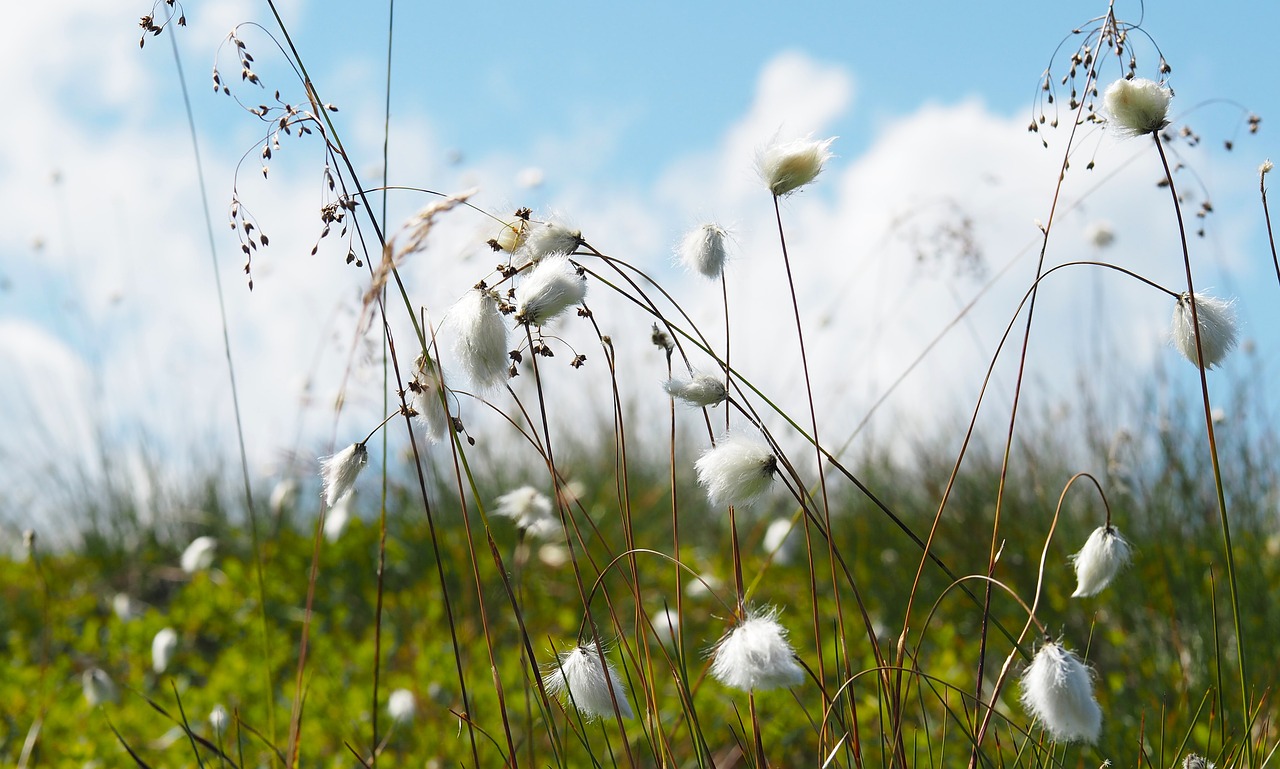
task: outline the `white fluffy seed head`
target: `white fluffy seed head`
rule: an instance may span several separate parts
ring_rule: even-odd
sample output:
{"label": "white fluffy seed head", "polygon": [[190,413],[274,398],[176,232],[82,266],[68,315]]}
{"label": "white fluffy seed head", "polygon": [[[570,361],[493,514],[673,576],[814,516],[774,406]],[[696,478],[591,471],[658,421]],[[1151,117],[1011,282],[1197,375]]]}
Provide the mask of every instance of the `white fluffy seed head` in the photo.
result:
{"label": "white fluffy seed head", "polygon": [[442,377],[436,363],[421,356],[418,361],[418,370],[414,380],[410,384],[411,404],[416,413],[416,420],[422,426],[426,439],[432,443],[437,443],[446,437],[451,429],[452,421],[446,407],[447,393]]}
{"label": "white fluffy seed head", "polygon": [[515,252],[525,244],[530,223],[525,219],[517,217],[513,222],[503,224],[499,232],[490,242],[491,248],[511,254]]}
{"label": "white fluffy seed head", "polygon": [[800,533],[792,519],[788,518],[779,518],[772,521],[766,530],[761,545],[762,549],[768,554],[772,554],[774,563],[785,565],[792,562],[799,552],[803,544]]}
{"label": "white fluffy seed head", "polygon": [[836,137],[819,140],[808,138],[784,142],[775,141],[758,151],[756,162],[759,175],[773,195],[780,197],[788,195],[813,181],[821,172],[826,161],[833,157],[829,149]]}
{"label": "white fluffy seed head", "polygon": [[351,516],[351,506],[357,494],[353,491],[344,495],[325,513],[324,528],[324,534],[328,542],[332,543],[337,541],[341,538],[350,522]]}
{"label": "white fluffy seed head", "polygon": [[1114,243],[1115,239],[1115,234],[1111,224],[1103,219],[1090,225],[1086,231],[1086,238],[1093,247],[1100,250],[1106,248]]}
{"label": "white fluffy seed head", "polygon": [[1091,533],[1082,549],[1071,557],[1077,577],[1077,588],[1071,597],[1086,597],[1095,595],[1105,588],[1131,559],[1131,547],[1114,526],[1103,526],[1096,529]]}
{"label": "white fluffy seed head", "polygon": [[416,703],[413,693],[406,689],[397,689],[392,692],[388,699],[388,712],[394,722],[402,725],[412,722],[416,713]]}
{"label": "white fluffy seed head", "polygon": [[1136,136],[1158,132],[1168,124],[1167,113],[1173,92],[1167,87],[1145,78],[1119,79],[1108,87],[1104,95],[1104,105],[1110,119],[1109,124],[1125,136]]}
{"label": "white fluffy seed head", "polygon": [[489,390],[499,386],[508,379],[507,326],[492,292],[486,289],[474,288],[461,298],[449,313],[450,323],[456,334],[453,349],[464,370],[476,387],[482,390]]}
{"label": "white fluffy seed head", "polygon": [[273,514],[278,517],[283,513],[292,509],[296,503],[298,492],[298,484],[297,479],[291,477],[280,480],[273,488],[269,500],[269,507]]}
{"label": "white fluffy seed head", "polygon": [[178,634],[172,627],[166,627],[157,632],[153,639],[152,648],[152,656],[153,670],[158,674],[163,673],[169,665],[178,644]]}
{"label": "white fluffy seed head", "polygon": [[558,663],[543,675],[543,684],[549,694],[560,698],[566,706],[573,705],[587,719],[610,717],[614,714],[614,698],[619,712],[624,718],[632,718],[634,713],[626,696],[626,690],[612,664],[601,665],[599,653],[594,643],[588,643],[560,655]]}
{"label": "white fluffy seed head", "polygon": [[584,243],[581,231],[561,223],[550,222],[543,224],[528,224],[527,237],[517,255],[517,266],[531,262],[536,263],[553,254],[572,254]]}
{"label": "white fluffy seed head", "polygon": [[327,505],[331,507],[342,497],[351,491],[358,476],[368,462],[368,452],[364,443],[354,443],[337,453],[322,459],[321,471],[323,494]]}
{"label": "white fluffy seed head", "polygon": [[201,536],[192,541],[181,555],[180,565],[184,572],[191,574],[209,569],[213,563],[217,547],[217,540],[210,536]]}
{"label": "white fluffy seed head", "polygon": [[215,734],[220,735],[224,733],[229,723],[230,718],[228,713],[223,705],[217,703],[211,711],[208,719],[211,727]]}
{"label": "white fluffy seed head", "polygon": [[650,620],[654,632],[658,640],[666,647],[674,647],[680,639],[681,628],[680,617],[675,610],[668,608],[651,615]]}
{"label": "white fluffy seed head", "polygon": [[550,499],[533,487],[526,485],[506,493],[497,498],[494,514],[511,519],[525,533],[540,539],[549,539],[560,531],[560,522],[552,514],[552,504]]}
{"label": "white fluffy seed head", "polygon": [[557,253],[541,259],[516,290],[516,306],[515,321],[537,327],[543,325],[572,306],[582,302],[586,293],[586,281],[565,253]]}
{"label": "white fluffy seed head", "polygon": [[[1195,294],[1195,313],[1199,320],[1200,342],[1205,368],[1211,369],[1221,362],[1237,343],[1237,327],[1233,302],[1202,294]],[[1178,299],[1174,310],[1171,335],[1174,345],[1187,360],[1198,365],[1198,361],[1191,295],[1184,292]]]}
{"label": "white fluffy seed head", "polygon": [[1215,769],[1215,764],[1200,755],[1192,753],[1185,757],[1182,765],[1182,769]]}
{"label": "white fluffy seed head", "polygon": [[118,701],[118,691],[116,685],[105,671],[95,667],[85,670],[82,675],[82,685],[84,697],[90,706],[97,706],[101,704]]}
{"label": "white fluffy seed head", "polygon": [[722,437],[716,446],[707,450],[694,464],[698,481],[707,491],[710,504],[714,507],[745,505],[757,499],[769,489],[777,469],[777,458],[766,441],[759,434],[744,433],[731,433]]}
{"label": "white fluffy seed head", "polygon": [[704,223],[688,232],[681,241],[676,251],[681,263],[688,269],[697,272],[712,280],[721,277],[728,257],[728,232],[722,227],[713,223]]}
{"label": "white fluffy seed head", "polygon": [[795,659],[794,651],[786,638],[787,632],[777,620],[777,611],[751,611],[745,620],[729,631],[717,644],[712,655],[711,675],[725,685],[745,691],[765,690],[795,686],[803,681],[804,671]]}
{"label": "white fluffy seed head", "polygon": [[1041,723],[1055,741],[1095,743],[1100,733],[1102,721],[1102,710],[1094,698],[1091,672],[1075,654],[1056,642],[1048,641],[1039,649],[1021,679],[1021,701],[1025,709]]}
{"label": "white fluffy seed head", "polygon": [[724,381],[720,378],[709,374],[697,373],[689,379],[671,379],[664,382],[664,388],[669,395],[693,407],[709,407],[717,405],[725,400],[728,395]]}

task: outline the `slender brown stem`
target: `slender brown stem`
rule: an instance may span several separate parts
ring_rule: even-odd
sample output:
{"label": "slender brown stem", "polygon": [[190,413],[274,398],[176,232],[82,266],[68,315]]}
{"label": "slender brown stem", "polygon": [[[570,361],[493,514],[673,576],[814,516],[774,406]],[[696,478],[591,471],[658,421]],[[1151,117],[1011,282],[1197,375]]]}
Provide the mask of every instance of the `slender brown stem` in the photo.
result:
{"label": "slender brown stem", "polygon": [[1218,453],[1205,365],[1192,270],[1183,216],[1170,165],[1159,132],[1153,132],[1152,136],[1159,154],[1171,195],[1178,226],[1196,346],[1197,363],[1209,450],[1221,525],[1232,609],[1241,692],[1242,715],[1245,721],[1244,740],[1248,760],[1247,765],[1254,766],[1254,747],[1249,735],[1251,722],[1245,647],[1245,640],[1241,630],[1241,616],[1230,525]]}

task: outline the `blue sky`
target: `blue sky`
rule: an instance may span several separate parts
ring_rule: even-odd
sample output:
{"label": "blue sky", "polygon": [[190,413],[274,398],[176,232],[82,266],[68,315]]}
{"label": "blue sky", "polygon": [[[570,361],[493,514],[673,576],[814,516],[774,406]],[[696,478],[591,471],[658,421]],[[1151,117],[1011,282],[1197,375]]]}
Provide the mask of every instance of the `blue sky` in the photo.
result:
{"label": "blue sky", "polygon": [[[1027,132],[1041,75],[1060,40],[1106,7],[1087,3],[867,3],[400,3],[395,6],[389,180],[451,191],[477,186],[475,203],[499,214],[523,205],[579,225],[590,242],[662,276],[700,322],[715,330],[717,293],[671,266],[671,248],[685,229],[710,216],[732,227],[741,252],[730,284],[744,338],[791,340],[771,309],[779,302],[771,205],[752,175],[752,155],[770,136],[836,135],[836,157],[815,186],[783,204],[799,261],[800,291],[814,329],[815,368],[838,435],[848,434],[874,401],[974,296],[984,296],[962,328],[900,388],[872,429],[892,435],[905,411],[916,434],[972,402],[986,359],[1026,284],[1067,134],[1048,131],[1049,151]],[[146,3],[82,1],[16,9],[15,28],[45,31],[13,40],[1,55],[0,97],[13,108],[0,158],[0,196],[11,216],[0,241],[0,363],[9,373],[0,392],[0,461],[17,476],[35,477],[52,466],[94,466],[99,443],[199,444],[174,454],[231,457],[230,410],[208,251],[181,101],[166,33],[139,50],[137,21]],[[364,429],[381,405],[381,378],[357,329],[355,303],[368,277],[344,265],[336,243],[310,258],[322,193],[316,144],[286,143],[263,182],[257,158],[264,127],[209,87],[215,52],[231,25],[251,21],[276,30],[264,3],[239,0],[187,6],[188,27],[176,32],[197,120],[255,472],[302,472],[283,457],[309,456]],[[1191,243],[1203,287],[1234,296],[1264,373],[1280,364],[1272,273],[1256,193],[1256,165],[1275,152],[1276,9],[1242,2],[1148,4],[1144,26],[1173,67],[1174,117],[1189,121],[1205,142],[1182,150],[1187,193],[1208,189],[1216,209],[1206,237]],[[1106,256],[1176,286],[1181,274],[1171,216],[1150,148],[1089,127],[1079,137],[1049,262],[1091,257],[1087,228],[1106,219],[1119,236]],[[280,7],[324,100],[338,105],[337,123],[366,185],[380,178],[387,22],[384,4],[285,0]],[[1162,338],[1170,309],[1162,298],[1087,276],[1065,278],[1044,300],[1032,371],[1050,392],[1073,379],[1082,355],[1081,328],[1100,328],[1140,371],[1163,363],[1185,375]],[[428,253],[405,267],[415,299],[436,318],[490,266],[483,218],[457,216],[445,224]],[[273,239],[255,259],[255,292],[246,291],[237,243],[224,224],[237,161],[249,155],[238,181],[241,197]],[[950,272],[945,230],[967,219],[991,276],[1010,266],[992,285]],[[302,93],[262,30],[241,28],[260,76],[295,104]],[[796,361],[784,353],[742,364],[764,384],[794,392]],[[648,322],[619,308],[612,333],[637,340]],[[399,194],[389,202],[392,228],[427,201]],[[638,388],[659,376],[639,343],[632,348]],[[1241,104],[1264,117],[1259,135],[1245,136]],[[1140,41],[1139,74],[1155,76],[1156,54]],[[353,395],[338,417],[326,406],[344,384]],[[1143,7],[1120,1],[1116,14],[1133,21]],[[218,65],[233,80],[238,66],[225,49]]]}

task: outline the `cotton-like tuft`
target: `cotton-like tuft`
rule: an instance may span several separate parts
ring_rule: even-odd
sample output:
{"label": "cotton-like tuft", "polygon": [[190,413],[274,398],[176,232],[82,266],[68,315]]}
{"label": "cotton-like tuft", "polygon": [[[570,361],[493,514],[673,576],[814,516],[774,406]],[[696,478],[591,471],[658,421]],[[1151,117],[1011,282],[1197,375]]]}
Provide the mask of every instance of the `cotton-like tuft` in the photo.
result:
{"label": "cotton-like tuft", "polygon": [[217,540],[210,536],[201,536],[192,541],[181,555],[180,564],[183,571],[190,574],[209,569],[212,565],[215,557],[217,546]]}
{"label": "cotton-like tuft", "polygon": [[777,469],[777,458],[768,444],[759,435],[732,433],[722,437],[716,446],[707,450],[695,463],[698,481],[707,491],[710,504],[714,507],[746,505],[760,497],[769,489]]}
{"label": "cotton-like tuft", "polygon": [[446,407],[447,391],[436,363],[420,356],[418,363],[418,372],[409,387],[413,407],[416,412],[416,420],[423,428],[425,438],[432,443],[436,443],[448,436],[452,421]]}
{"label": "cotton-like tuft", "polygon": [[513,490],[498,497],[494,514],[513,520],[517,527],[529,535],[539,539],[551,539],[562,530],[559,519],[552,515],[552,503],[550,499],[533,487],[526,485]]}
{"label": "cotton-like tuft", "polygon": [[582,302],[586,293],[586,281],[566,255],[560,252],[541,259],[516,290],[516,306],[515,321],[532,326],[542,326],[571,307]]}
{"label": "cotton-like tuft", "polygon": [[490,290],[476,288],[469,291],[454,306],[449,314],[450,322],[456,333],[453,349],[463,369],[474,384],[481,390],[488,390],[500,386],[508,379],[507,325],[498,307],[496,298]]}
{"label": "cotton-like tuft", "polygon": [[394,722],[401,725],[412,723],[416,713],[416,702],[413,693],[406,689],[397,689],[392,692],[388,699],[388,712]]}
{"label": "cotton-like tuft", "polygon": [[722,227],[713,223],[704,223],[688,232],[681,241],[676,251],[681,262],[686,268],[699,273],[708,278],[713,279],[721,277],[728,257],[728,232]]}
{"label": "cotton-like tuft", "polygon": [[613,702],[616,697],[618,712],[625,718],[632,718],[634,713],[626,696],[626,691],[614,667],[610,663],[602,667],[598,651],[594,643],[589,643],[561,654],[557,665],[543,675],[543,684],[549,694],[556,696],[566,705],[572,705],[588,719],[608,717],[614,714]]}
{"label": "cotton-like tuft", "polygon": [[536,263],[553,254],[572,254],[584,243],[581,231],[560,223],[550,222],[543,224],[530,224],[524,245],[516,254],[518,264]]}
{"label": "cotton-like tuft", "polygon": [[166,627],[157,632],[153,638],[152,647],[152,668],[158,674],[163,673],[168,667],[177,648],[179,639],[176,631],[170,627]]}
{"label": "cotton-like tuft", "polygon": [[1086,238],[1093,247],[1100,250],[1106,248],[1114,243],[1115,239],[1115,233],[1110,223],[1106,221],[1097,221],[1088,227],[1086,231]]}
{"label": "cotton-like tuft", "polygon": [[1100,733],[1102,721],[1102,711],[1094,698],[1091,673],[1075,654],[1056,642],[1048,641],[1041,647],[1023,674],[1021,681],[1021,701],[1025,709],[1038,720],[1055,741],[1095,743]]}
{"label": "cotton-like tuft", "polygon": [[697,373],[689,379],[671,379],[664,382],[664,388],[669,395],[693,407],[711,407],[725,401],[728,395],[724,381],[719,377],[708,374]]}
{"label": "cotton-like tuft", "polygon": [[217,703],[211,711],[208,718],[211,728],[216,735],[222,735],[225,731],[231,718],[223,705]]}
{"label": "cotton-like tuft", "polygon": [[821,140],[803,139],[786,142],[775,141],[757,152],[757,169],[767,188],[777,197],[786,196],[813,181],[821,172],[825,163],[833,156],[829,149],[836,137]]}
{"label": "cotton-like tuft", "polygon": [[1108,87],[1104,95],[1104,105],[1110,119],[1109,124],[1125,136],[1135,136],[1156,133],[1168,125],[1167,113],[1173,92],[1167,87],[1145,78],[1119,79]]}
{"label": "cotton-like tuft", "polygon": [[[1197,293],[1194,299],[1200,329],[1200,341],[1205,367],[1211,369],[1221,362],[1237,343],[1237,328],[1234,309],[1232,302]],[[1198,359],[1190,294],[1184,292],[1177,300],[1172,323],[1172,341],[1180,353],[1193,364],[1198,364]]]}
{"label": "cotton-like tuft", "polygon": [[800,551],[803,544],[800,530],[791,518],[779,518],[772,521],[766,530],[761,545],[765,553],[772,554],[774,563],[785,565],[792,562]]}
{"label": "cotton-like tuft", "polygon": [[338,541],[342,536],[350,522],[351,516],[351,506],[357,494],[353,491],[344,495],[325,513],[324,526],[324,534],[327,541],[331,543]]}
{"label": "cotton-like tuft", "polygon": [[795,686],[803,681],[804,671],[795,658],[794,652],[786,637],[787,633],[777,620],[775,611],[751,612],[746,619],[731,630],[721,639],[713,651],[710,674],[724,685],[746,691],[765,690]]}
{"label": "cotton-like tuft", "polygon": [[1071,597],[1086,597],[1095,595],[1105,588],[1129,561],[1131,556],[1131,548],[1114,526],[1103,526],[1096,529],[1091,533],[1082,549],[1071,557],[1077,577],[1077,588]]}
{"label": "cotton-like tuft", "polygon": [[323,493],[327,505],[331,507],[342,497],[351,491],[358,476],[369,460],[366,445],[362,442],[352,444],[338,453],[322,459],[321,469]]}
{"label": "cotton-like tuft", "polygon": [[82,675],[82,686],[84,697],[90,706],[97,706],[101,704],[117,702],[119,696],[117,687],[106,672],[96,667],[85,670]]}

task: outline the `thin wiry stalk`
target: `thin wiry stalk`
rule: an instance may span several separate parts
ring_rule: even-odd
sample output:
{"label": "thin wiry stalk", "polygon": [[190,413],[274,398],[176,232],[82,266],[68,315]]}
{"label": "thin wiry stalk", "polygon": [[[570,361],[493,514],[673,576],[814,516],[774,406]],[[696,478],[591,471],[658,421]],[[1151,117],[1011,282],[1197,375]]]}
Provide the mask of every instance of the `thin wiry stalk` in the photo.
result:
{"label": "thin wiry stalk", "polygon": [[1269,244],[1278,282],[1280,282],[1280,256],[1277,255],[1277,250],[1269,210],[1267,196],[1267,188],[1265,182],[1265,171],[1260,172],[1260,182],[1259,182],[1261,198]]}
{"label": "thin wiry stalk", "polygon": [[[381,477],[379,524],[379,548],[376,575],[376,597],[375,601],[373,674],[371,700],[371,743],[374,747],[371,758],[371,769],[376,769],[379,750],[378,724],[382,624],[386,553],[386,522],[388,487],[388,466],[384,460]],[[388,0],[387,53],[385,72],[385,92],[382,161],[382,184],[384,188],[388,185],[391,96],[392,54],[394,35],[394,0]],[[384,339],[383,344],[383,412],[389,411],[391,370],[387,363],[389,348]],[[387,231],[387,212],[388,194],[384,191],[381,195],[381,224],[383,232]],[[385,431],[382,436],[382,453],[384,458],[389,457],[388,435]],[[385,288],[382,292],[382,303],[386,301]]]}
{"label": "thin wiry stalk", "polygon": [[[1000,544],[999,531],[1009,464],[1011,456],[1017,415],[1024,381],[1027,357],[1035,311],[1039,280],[1043,273],[1050,233],[1053,227],[1075,136],[1088,102],[1086,98],[1080,100],[1065,147],[1048,216],[1043,229],[1042,244],[1036,267],[1036,280],[1029,300],[1005,443],[1002,458],[993,517],[987,574],[993,576]],[[975,700],[982,704],[991,598],[991,583],[986,583],[979,641],[978,663],[975,678]],[[1115,31],[1114,10],[1110,3],[1098,31],[1099,48],[1108,34]],[[1097,79],[1097,63],[1101,56],[1095,56],[1089,61],[1082,93],[1088,94]],[[969,763],[970,769],[976,766],[980,743],[975,742]]]}
{"label": "thin wiry stalk", "polygon": [[[826,531],[831,532],[830,504],[825,472],[815,404],[799,307],[780,210],[779,196],[773,195],[773,203],[783,259],[795,322],[810,417],[811,438],[816,454],[816,465],[821,497],[821,515]],[[834,539],[828,535],[827,540],[829,566],[835,604],[836,632],[844,664],[844,674],[846,679],[853,676],[848,649],[836,563]],[[820,675],[825,679],[823,646],[819,629],[815,622],[815,636],[817,644]],[[899,750],[898,760],[905,766],[905,755]],[[856,712],[850,702],[850,715],[856,722]],[[812,573],[812,551],[809,552],[810,569]],[[818,608],[815,596],[814,610],[816,618]]]}
{"label": "thin wiry stalk", "polygon": [[1159,132],[1152,134],[1159,155],[1171,195],[1179,233],[1192,316],[1197,357],[1197,362],[1208,443],[1223,539],[1236,643],[1237,659],[1242,701],[1243,732],[1248,765],[1254,765],[1254,746],[1249,734],[1252,723],[1246,664],[1245,640],[1241,630],[1241,616],[1233,546],[1218,453],[1201,338],[1201,334],[1188,245],[1181,208],[1169,163]]}
{"label": "thin wiry stalk", "polygon": [[[191,142],[206,231],[222,334],[223,348],[231,394],[247,516],[249,520],[258,592],[258,614],[264,659],[263,672],[265,680],[269,730],[272,740],[276,739],[275,689],[271,674],[271,647],[268,633],[266,593],[262,552],[252,491],[236,377],[229,335],[229,328],[220,273],[217,262],[217,250],[194,117],[175,34],[169,35],[175,69],[180,85]],[[166,5],[166,12],[172,17],[172,9]]]}
{"label": "thin wiry stalk", "polygon": [[[407,432],[413,454],[418,483],[428,521],[445,607],[463,704],[467,712],[471,711],[456,629],[444,575],[438,540],[417,443],[413,431],[411,419],[406,411],[405,416]],[[365,191],[327,111],[319,108],[320,99],[288,30],[273,0],[266,1],[289,49],[291,65],[295,65],[310,99],[327,126],[333,141],[331,152],[346,168],[366,211],[371,211]],[[295,699],[295,711],[291,719],[291,742],[298,738],[297,721],[300,717],[301,678],[305,663],[306,634],[310,624],[310,602],[314,586],[314,562],[308,594],[308,607],[305,615]],[[420,348],[425,352],[427,348],[426,336],[416,316],[397,269],[393,266],[391,270],[418,338]],[[383,301],[378,301],[378,308],[397,382],[403,378],[400,373],[391,330],[387,320]],[[467,718],[468,736],[474,764],[479,765],[474,723]],[[377,221],[371,217],[369,222],[374,229],[378,241],[385,248],[385,236]],[[346,178],[337,174],[345,192]],[[401,406],[407,406],[403,391],[400,395]],[[290,750],[290,756],[295,755],[296,747]]]}
{"label": "thin wiry stalk", "polygon": [[[1061,514],[1068,491],[1077,480],[1086,479],[1092,482],[1101,497],[1107,512],[1108,527],[1110,523],[1110,506],[1100,483],[1091,473],[1081,472],[1072,476],[1065,485],[1060,495],[1046,538],[1040,559],[1033,601],[1027,622],[1019,636],[1018,641],[1008,655],[992,688],[990,701],[994,704],[999,697],[1018,651],[1018,647],[1024,639],[1033,621],[1037,622],[1036,613],[1041,599],[1046,563],[1050,544]],[[974,744],[980,745],[990,724],[995,708],[991,707],[985,710]]]}
{"label": "thin wiry stalk", "polygon": [[[588,601],[570,531],[569,516],[560,477],[556,467],[552,446],[549,421],[546,409],[546,401],[538,361],[539,355],[533,353],[530,357],[534,376],[546,461],[555,492],[555,503],[560,516],[576,586],[582,602],[586,629],[592,638],[601,668],[607,668],[607,661],[604,656],[604,649],[596,624],[592,618],[590,605]],[[621,713],[617,703],[617,694],[612,685],[608,687],[615,718],[622,736],[622,741],[630,766],[636,766],[630,747]],[[529,325],[524,325],[528,346],[533,347],[532,331]]]}

